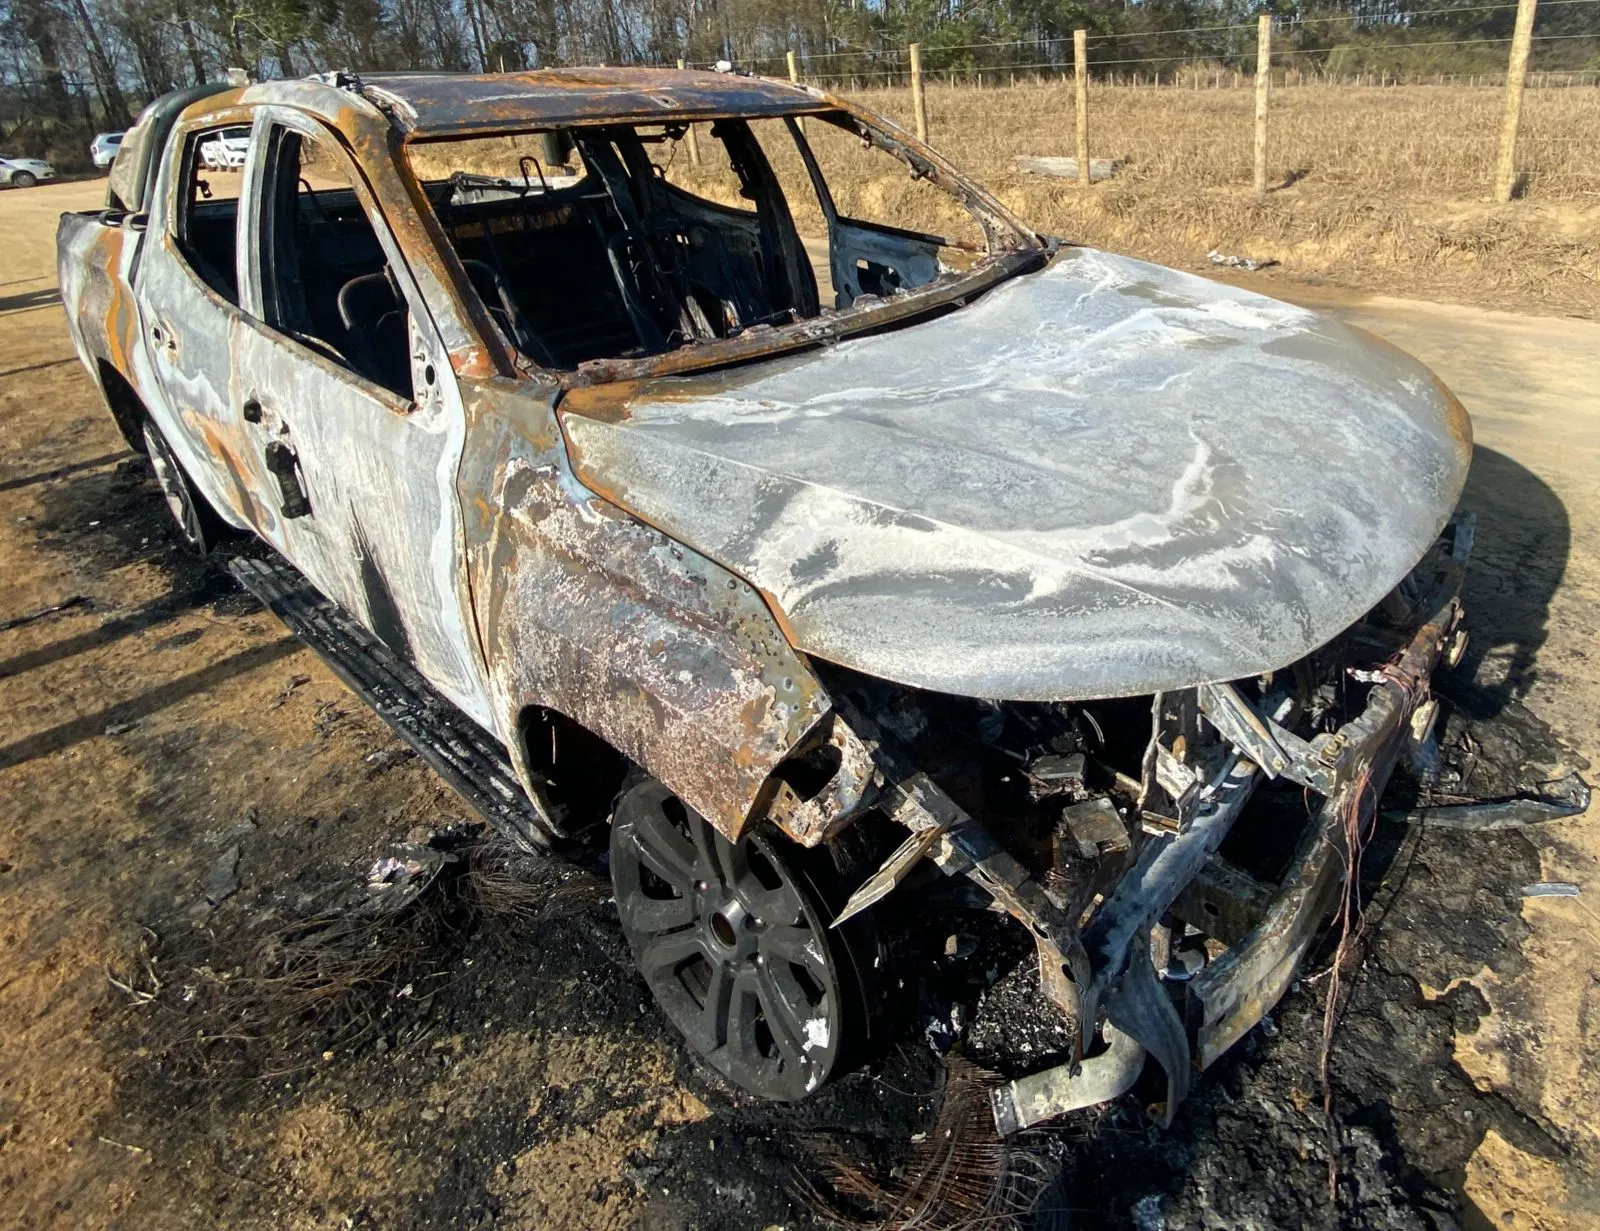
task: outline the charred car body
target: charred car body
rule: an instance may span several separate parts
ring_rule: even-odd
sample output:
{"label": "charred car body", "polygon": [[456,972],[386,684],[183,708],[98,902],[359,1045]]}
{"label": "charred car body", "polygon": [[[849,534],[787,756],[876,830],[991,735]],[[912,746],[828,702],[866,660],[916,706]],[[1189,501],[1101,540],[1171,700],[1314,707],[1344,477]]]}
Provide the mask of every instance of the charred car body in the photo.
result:
{"label": "charred car body", "polygon": [[[1461,650],[1458,591],[1472,526],[1453,515],[1470,457],[1470,428],[1457,400],[1419,363],[1332,320],[1237,289],[1038,236],[923,143],[846,101],[787,83],[697,72],[589,70],[466,76],[333,77],[173,95],[154,104],[122,143],[105,212],[63,217],[59,266],[75,342],[131,443],[146,451],[189,538],[254,533],[507,753],[529,805],[517,839],[544,846],[608,840],[619,913],[647,983],[694,1048],[735,1083],[772,1098],[797,1099],[841,1069],[884,1024],[882,918],[951,909],[938,884],[1016,919],[1037,951],[1041,991],[1073,1026],[1070,1056],[997,1094],[996,1121],[1008,1130],[1119,1094],[1151,1056],[1166,1070],[1169,1118],[1190,1081],[1277,1002],[1335,898],[1393,764],[1430,742],[1429,674]],[[845,156],[877,159],[928,231],[869,221]]]}

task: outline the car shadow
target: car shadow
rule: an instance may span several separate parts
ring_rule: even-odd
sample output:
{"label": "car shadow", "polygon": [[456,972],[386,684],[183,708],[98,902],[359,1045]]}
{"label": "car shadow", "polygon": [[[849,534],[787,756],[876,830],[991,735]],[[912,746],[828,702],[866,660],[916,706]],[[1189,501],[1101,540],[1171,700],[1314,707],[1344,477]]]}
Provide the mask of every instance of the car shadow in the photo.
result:
{"label": "car shadow", "polygon": [[0,771],[64,750],[99,735],[120,733],[144,719],[196,694],[207,692],[219,684],[299,652],[303,645],[291,635],[243,650],[187,674],[176,676],[127,700],[87,714],[80,715],[22,739],[0,746]]}
{"label": "car shadow", "polygon": [[[104,467],[113,463],[129,459],[133,456],[127,449],[116,452],[84,459],[43,471],[0,479],[0,493],[55,481],[73,474]],[[0,373],[1,378],[10,373]]]}
{"label": "car shadow", "polygon": [[98,624],[25,649],[0,648],[0,680],[56,665],[169,622],[204,606],[215,615],[243,613],[257,609],[257,602],[231,579],[224,554],[198,555],[180,537],[145,458],[123,451],[0,482],[0,494],[24,486],[37,486],[38,513],[28,520],[38,549],[63,557],[87,576],[109,577],[133,565],[153,570],[165,579],[166,591],[132,608],[122,606],[113,594],[103,594],[88,606],[95,611],[108,607],[110,614]]}
{"label": "car shadow", "polygon": [[1453,704],[1474,718],[1491,718],[1526,696],[1538,677],[1537,654],[1548,638],[1549,605],[1565,574],[1571,543],[1571,529],[1565,506],[1546,483],[1513,459],[1495,450],[1477,446],[1460,506],[1477,514],[1476,542],[1462,592],[1470,641],[1462,670],[1440,679],[1440,691]]}
{"label": "car shadow", "polygon": [[59,288],[53,286],[47,288],[0,297],[0,315],[42,307],[56,305],[61,302]]}
{"label": "car shadow", "polygon": [[38,362],[0,371],[0,380],[78,362],[77,356],[71,355],[62,358]]}

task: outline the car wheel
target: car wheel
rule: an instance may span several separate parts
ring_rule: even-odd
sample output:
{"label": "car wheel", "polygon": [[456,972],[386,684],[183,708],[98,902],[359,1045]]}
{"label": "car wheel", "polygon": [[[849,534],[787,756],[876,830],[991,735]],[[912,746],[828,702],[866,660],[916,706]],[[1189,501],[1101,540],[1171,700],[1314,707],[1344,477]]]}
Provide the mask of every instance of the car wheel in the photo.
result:
{"label": "car wheel", "polygon": [[837,930],[829,926],[844,899],[834,851],[801,849],[774,832],[747,834],[733,844],[656,780],[643,781],[622,796],[613,819],[610,866],[621,923],[640,971],[662,1011],[701,1057],[730,1082],[753,1094],[778,1101],[798,1101],[846,1067],[863,1048],[876,998],[868,996],[866,975],[888,966],[876,953],[877,935],[869,914],[858,915]]}
{"label": "car wheel", "polygon": [[150,463],[167,505],[185,541],[199,553],[205,554],[230,535],[231,531],[192,484],[160,430],[152,419],[145,417],[143,425],[143,434]]}
{"label": "car wheel", "polygon": [[19,188],[29,188],[35,186],[38,182],[37,177],[31,172],[24,170],[19,170],[12,177],[12,185]]}

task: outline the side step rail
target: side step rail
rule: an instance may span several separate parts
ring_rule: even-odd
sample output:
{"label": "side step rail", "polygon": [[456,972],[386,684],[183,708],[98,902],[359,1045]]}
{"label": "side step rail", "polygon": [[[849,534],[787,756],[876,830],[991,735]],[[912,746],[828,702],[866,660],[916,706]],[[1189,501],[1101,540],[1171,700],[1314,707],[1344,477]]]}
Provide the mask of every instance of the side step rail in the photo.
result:
{"label": "side step rail", "polygon": [[551,844],[538,813],[519,783],[502,744],[435,690],[412,668],[280,557],[236,557],[229,562],[230,572],[305,644],[317,653],[346,685],[372,707],[384,721],[484,819],[515,844],[532,851],[546,851]]}

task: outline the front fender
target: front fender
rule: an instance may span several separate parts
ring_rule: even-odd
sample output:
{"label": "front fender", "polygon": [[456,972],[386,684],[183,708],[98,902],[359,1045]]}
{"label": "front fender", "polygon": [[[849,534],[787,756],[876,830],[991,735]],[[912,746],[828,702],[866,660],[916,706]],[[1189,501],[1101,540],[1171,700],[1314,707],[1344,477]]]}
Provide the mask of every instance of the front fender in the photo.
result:
{"label": "front fender", "polygon": [[[834,739],[830,700],[809,665],[790,645],[761,595],[742,579],[588,490],[573,475],[553,412],[554,395],[524,381],[462,382],[468,428],[458,487],[463,508],[476,621],[489,676],[496,722],[532,798],[543,794],[517,737],[519,718],[530,705],[555,709],[602,738],[661,781],[732,840],[778,795],[769,785],[775,770],[797,749]],[[865,783],[834,782],[816,798],[838,804],[784,809],[772,818],[801,842],[819,842],[841,810],[860,798]],[[840,760],[840,775],[871,774],[863,757]]]}

